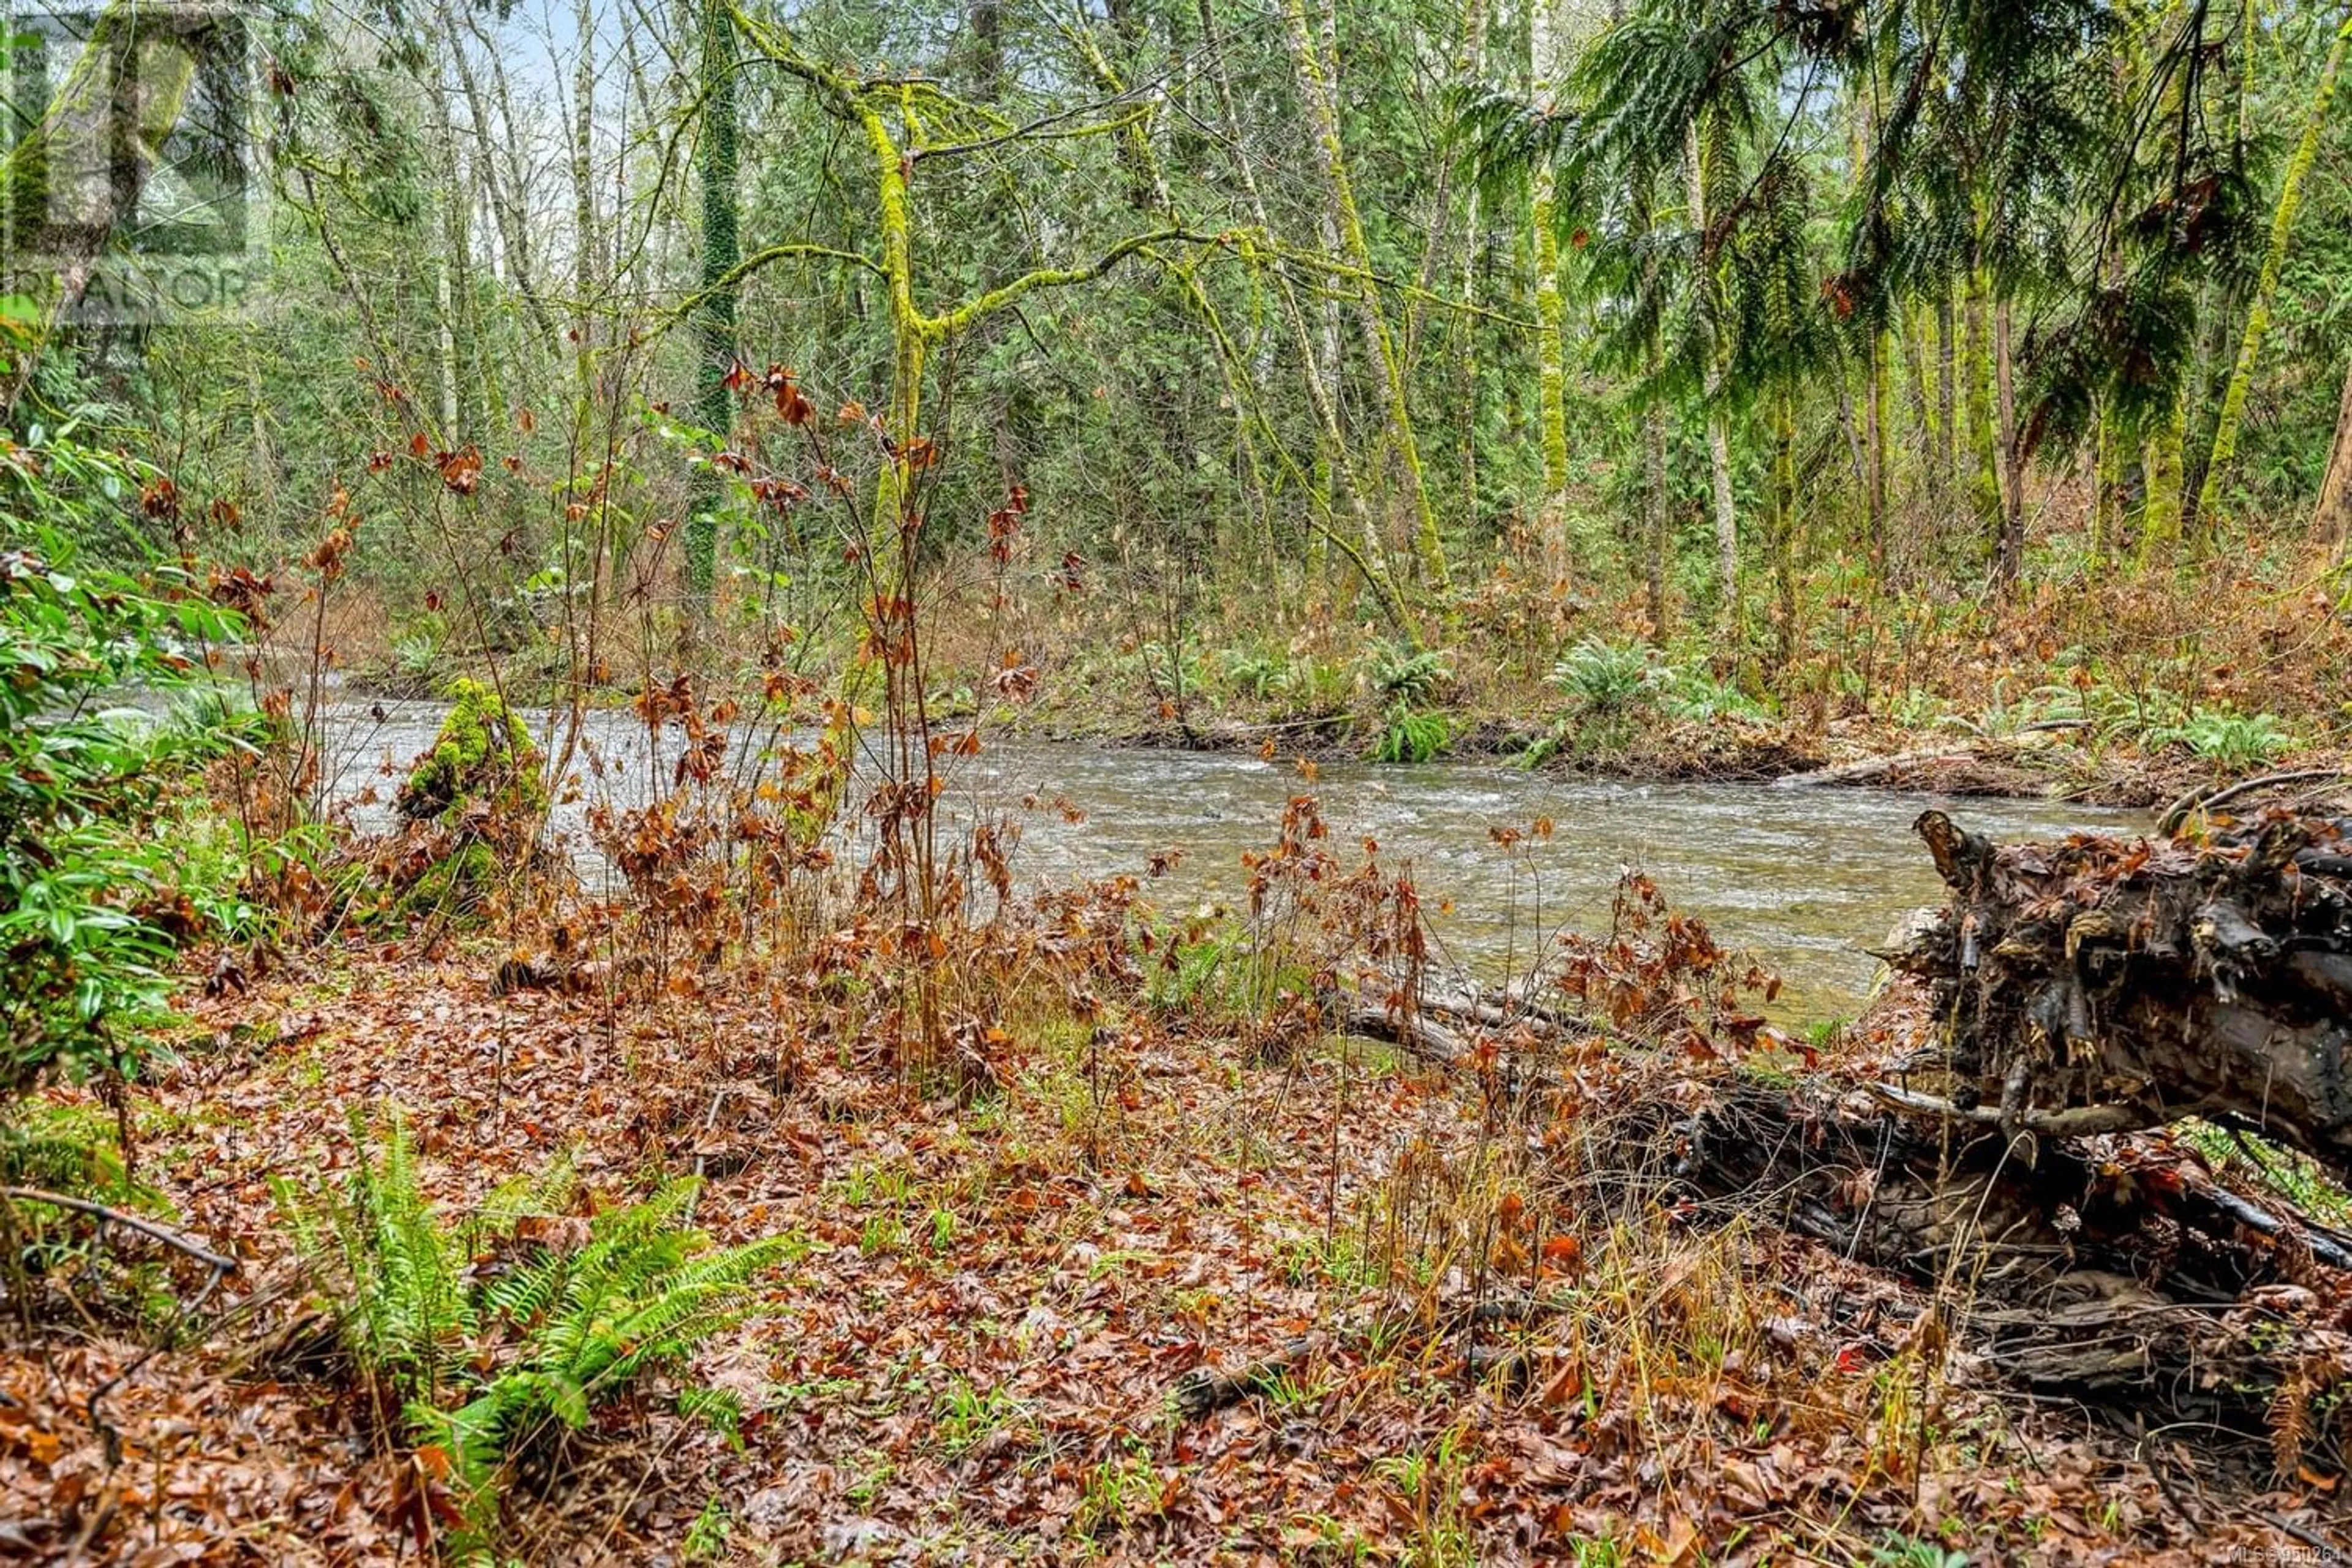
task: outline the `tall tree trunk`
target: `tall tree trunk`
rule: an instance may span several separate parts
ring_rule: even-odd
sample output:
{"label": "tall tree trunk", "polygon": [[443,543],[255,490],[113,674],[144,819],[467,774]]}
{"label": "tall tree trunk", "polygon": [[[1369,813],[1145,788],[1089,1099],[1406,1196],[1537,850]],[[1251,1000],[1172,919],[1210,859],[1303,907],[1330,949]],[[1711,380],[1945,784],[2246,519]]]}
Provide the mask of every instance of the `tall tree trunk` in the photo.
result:
{"label": "tall tree trunk", "polygon": [[1887,447],[1885,332],[1873,330],[1868,340],[1865,367],[1864,428],[1865,460],[1865,511],[1870,556],[1883,575],[1886,543]]}
{"label": "tall tree trunk", "polygon": [[1904,395],[1908,416],[1908,432],[1898,447],[1909,452],[1915,486],[1933,486],[1928,471],[1932,465],[1937,426],[1930,392],[1933,346],[1932,313],[1922,306],[1907,305],[1899,309],[1895,334],[1904,363]]}
{"label": "tall tree trunk", "polygon": [[[1565,531],[1570,458],[1567,437],[1565,374],[1566,341],[1555,172],[1549,159],[1538,163],[1530,182],[1530,229],[1534,249],[1538,437],[1543,468],[1543,487],[1536,521],[1549,577],[1564,577],[1571,566]],[[1555,110],[1565,89],[1573,52],[1570,0],[1536,0],[1529,20],[1529,69],[1536,103]]]}
{"label": "tall tree trunk", "polygon": [[475,361],[478,347],[469,329],[472,287],[468,267],[470,245],[467,206],[469,200],[455,145],[455,127],[442,129],[441,247],[436,268],[441,439],[452,448],[480,437],[473,413],[478,408],[478,374]]}
{"label": "tall tree trunk", "polygon": [[[1417,367],[1426,298],[1447,258],[1453,236],[1453,158],[1439,158],[1430,195],[1431,216],[1421,261],[1416,270],[1413,296],[1407,301],[1402,342],[1403,360],[1409,368]],[[1454,88],[1465,91],[1476,86],[1482,63],[1487,0],[1464,0],[1459,48],[1454,65]]]}
{"label": "tall tree trunk", "polygon": [[2143,565],[2168,552],[2180,538],[2185,491],[2184,463],[2189,403],[2193,385],[2186,379],[2168,413],[2146,443],[2143,457],[2147,477],[2139,536],[2139,556]]}
{"label": "tall tree trunk", "polygon": [[1967,282],[1963,315],[1964,393],[1969,437],[1971,503],[1980,524],[1997,526],[2002,513],[2000,467],[1994,410],[1995,357],[1991,342],[1987,289],[1981,270],[1972,270]]}
{"label": "tall tree trunk", "polygon": [[[695,311],[696,361],[694,405],[700,426],[725,440],[733,424],[732,396],[726,383],[736,359],[737,288],[730,276],[740,261],[735,32],[730,12],[719,0],[700,0],[701,121],[698,154],[702,229],[701,290]],[[695,471],[686,535],[688,606],[692,614],[707,614],[715,586],[719,507],[723,490],[718,468],[707,464]]]}
{"label": "tall tree trunk", "polygon": [[2116,429],[2113,411],[2103,405],[2098,413],[2095,441],[2095,490],[2090,555],[2095,562],[2103,561],[2117,542],[2122,514],[2124,460],[2124,445]]}
{"label": "tall tree trunk", "polygon": [[1284,10],[1301,97],[1306,106],[1340,241],[1341,257],[1353,277],[1356,311],[1374,369],[1381,374],[1388,404],[1389,423],[1415,514],[1414,550],[1427,588],[1442,596],[1451,588],[1445,552],[1426,486],[1408,399],[1403,366],[1379,300],[1369,246],[1354,195],[1339,122],[1334,86],[1309,26],[1304,0],[1285,0]]}
{"label": "tall tree trunk", "polygon": [[[1323,527],[1314,534],[1312,552],[1319,561],[1337,536],[1332,527],[1332,491],[1339,491],[1351,513],[1360,543],[1352,546],[1338,542],[1408,639],[1418,643],[1421,636],[1399,591],[1378,526],[1348,451],[1336,397],[1338,353],[1336,318],[1327,310],[1325,342],[1319,349],[1288,276],[1278,265],[1265,269],[1299,366],[1318,437],[1318,457],[1311,488]],[[1271,244],[1274,237],[1268,208],[1254,172],[1211,0],[1196,0],[1211,79],[1237,178],[1259,233]],[[1097,58],[1097,73],[1106,68]]]}
{"label": "tall tree trunk", "polygon": [[[1458,390],[1460,513],[1464,527],[1475,531],[1481,516],[1478,485],[1478,399],[1477,327],[1475,319],[1465,314],[1451,322]],[[1477,294],[1477,261],[1481,238],[1481,194],[1473,182],[1466,196],[1458,294],[1465,306],[1475,306]],[[1487,0],[1466,0],[1461,78],[1465,86],[1478,82],[1485,65]]]}
{"label": "tall tree trunk", "polygon": [[[2188,466],[2189,438],[2192,410],[2205,394],[2216,312],[2211,308],[2212,280],[2209,278],[2198,283],[2196,325],[2189,363],[2163,420],[2147,437],[2141,458],[2147,476],[2137,546],[2138,564],[2143,567],[2169,553],[2180,538],[2189,495]],[[2160,112],[2178,119],[2181,137],[2190,134],[2201,107],[2195,90],[2197,72],[2180,69],[2167,89]],[[2185,38],[2191,48],[2201,43],[2202,7],[2187,11],[2191,30]],[[2241,76],[2240,131],[2244,131],[2243,75]],[[2253,7],[2249,4],[2243,12],[2250,24]],[[2146,68],[2136,58],[2134,68]]]}
{"label": "tall tree trunk", "polygon": [[1793,663],[1797,632],[1796,538],[1796,427],[1793,387],[1783,385],[1773,396],[1773,449],[1770,520],[1770,549],[1777,602],[1777,667],[1784,671]]}
{"label": "tall tree trunk", "polygon": [[[1475,530],[1481,519],[1478,466],[1480,384],[1477,323],[1473,316],[1459,316],[1454,325],[1458,337],[1455,359],[1459,390],[1460,476],[1462,489],[1462,516],[1466,526]],[[1475,184],[1469,191],[1460,279],[1460,297],[1465,305],[1475,306],[1478,297],[1478,258],[1484,237],[1481,231],[1481,194]]]}
{"label": "tall tree trunk", "polygon": [[1738,516],[1733,489],[1727,415],[1722,408],[1710,402],[1707,417],[1711,492],[1715,529],[1717,582],[1720,619],[1727,628],[1737,628],[1739,618],[1738,551]]}
{"label": "tall tree trunk", "polygon": [[575,0],[574,19],[578,50],[573,70],[569,163],[573,200],[573,265],[570,325],[581,449],[586,450],[601,444],[591,437],[592,421],[602,400],[596,382],[595,303],[599,289],[597,259],[600,208],[594,182],[593,146],[598,78],[594,11],[592,0]]}
{"label": "tall tree trunk", "polygon": [[[1367,569],[1377,577],[1385,596],[1394,595],[1387,552],[1347,446],[1337,397],[1337,330],[1326,310],[1327,329],[1319,344],[1286,274],[1277,265],[1267,269],[1283,319],[1288,327],[1323,456],[1323,467],[1331,488],[1338,490],[1353,516]],[[1210,70],[1237,176],[1254,222],[1270,245],[1275,236],[1268,207],[1255,174],[1213,9],[1213,0],[1197,0]]]}
{"label": "tall tree trunk", "polygon": [[2348,365],[2339,399],[2339,411],[2326,468],[2314,511],[2311,529],[2314,539],[2340,548],[2352,535],[2352,365]]}
{"label": "tall tree trunk", "polygon": [[[1671,541],[1666,458],[1667,409],[1663,399],[1653,399],[1643,413],[1643,545],[1646,610],[1652,640],[1663,643],[1667,631],[1666,580]],[[1650,355],[1653,376],[1656,372],[1661,350],[1654,340]]]}
{"label": "tall tree trunk", "polygon": [[2021,569],[2024,542],[2024,452],[2016,416],[2011,306],[2006,299],[1995,305],[1994,329],[2000,447],[2001,457],[2001,520],[1995,554],[1993,576],[1995,586],[2004,592],[2015,583]]}
{"label": "tall tree trunk", "polygon": [[975,0],[969,9],[971,69],[976,97],[982,102],[992,102],[1001,97],[1005,73],[1002,0]]}
{"label": "tall tree trunk", "polygon": [[[1711,339],[1703,386],[1706,409],[1711,499],[1715,537],[1718,622],[1727,628],[1736,628],[1738,621],[1738,521],[1730,464],[1727,416],[1722,404],[1724,344]],[[1688,224],[1695,233],[1705,234],[1708,220],[1704,141],[1695,120],[1686,135]],[[1694,282],[1700,290],[1710,289],[1713,280],[1703,273]]]}
{"label": "tall tree trunk", "polygon": [[1940,290],[1936,308],[1937,396],[1936,401],[1937,439],[1936,470],[1937,500],[1948,505],[1958,487],[1958,412],[1956,391],[1956,368],[1957,341],[1951,289],[1948,287]]}
{"label": "tall tree trunk", "polygon": [[[519,168],[513,166],[515,139],[510,129],[502,136],[493,123],[467,43],[484,41],[470,7],[466,10],[462,33],[457,6],[445,0],[442,9],[443,25],[475,137],[477,163],[481,171],[504,264],[499,270],[516,290],[533,326],[548,341],[556,338],[555,327],[540,295],[532,268],[529,226],[522,211]],[[501,108],[504,104],[503,70],[499,73]]]}
{"label": "tall tree trunk", "polygon": [[2255,369],[2264,342],[2305,179],[2315,159],[2347,48],[2352,43],[2352,16],[2347,16],[2337,29],[2307,110],[2300,139],[2286,166],[2255,291],[2248,309],[2236,363],[2222,400],[2197,501],[2196,526],[2200,536],[2209,532],[2220,506],[2222,486],[2234,456]]}
{"label": "tall tree trunk", "polygon": [[597,81],[595,18],[592,0],[575,0],[575,25],[578,49],[572,83],[573,105],[570,169],[574,196],[574,319],[583,354],[587,351],[591,318],[590,301],[597,282],[598,208],[593,162]]}

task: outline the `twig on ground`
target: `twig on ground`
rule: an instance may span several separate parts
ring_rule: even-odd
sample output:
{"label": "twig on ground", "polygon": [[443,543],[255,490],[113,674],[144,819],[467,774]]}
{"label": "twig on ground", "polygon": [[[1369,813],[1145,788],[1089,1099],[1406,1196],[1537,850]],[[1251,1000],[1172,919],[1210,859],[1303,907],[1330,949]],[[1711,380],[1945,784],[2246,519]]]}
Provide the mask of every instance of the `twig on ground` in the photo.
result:
{"label": "twig on ground", "polygon": [[37,1203],[88,1215],[105,1222],[117,1224],[174,1248],[221,1273],[233,1272],[238,1266],[235,1258],[214,1251],[180,1232],[140,1215],[91,1201],[27,1187],[0,1185],[0,1199]]}

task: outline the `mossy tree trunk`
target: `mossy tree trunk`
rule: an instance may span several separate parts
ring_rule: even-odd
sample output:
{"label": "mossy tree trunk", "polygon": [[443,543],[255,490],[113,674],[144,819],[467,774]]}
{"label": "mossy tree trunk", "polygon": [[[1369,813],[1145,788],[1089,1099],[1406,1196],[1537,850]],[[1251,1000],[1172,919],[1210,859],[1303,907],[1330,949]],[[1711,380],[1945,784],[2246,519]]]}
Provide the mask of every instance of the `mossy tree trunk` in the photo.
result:
{"label": "mossy tree trunk", "polygon": [[1426,589],[1443,598],[1451,589],[1445,548],[1428,492],[1410,406],[1404,365],[1380,300],[1372,257],[1354,195],[1338,116],[1335,90],[1302,0],[1285,0],[1283,10],[1298,86],[1318,152],[1339,238],[1339,253],[1349,271],[1360,328],[1386,396],[1389,426],[1414,513],[1414,551]]}
{"label": "mossy tree trunk", "polygon": [[2179,540],[2185,489],[2184,463],[2189,388],[2186,383],[2168,413],[2147,443],[2143,458],[2148,474],[2139,536],[2139,550],[2142,564],[2166,555]]}
{"label": "mossy tree trunk", "polygon": [[2304,187],[2315,157],[2348,47],[2352,45],[2352,15],[2337,28],[2307,110],[2300,138],[2286,165],[2254,294],[2249,305],[2235,364],[2223,396],[2197,500],[2196,524],[2200,535],[2209,531],[2220,509],[2222,488],[2234,457],[2257,363],[2268,333],[2272,313]]}
{"label": "mossy tree trunk", "polygon": [[1958,341],[1951,292],[1948,287],[1941,291],[1935,306],[1936,401],[1936,488],[1938,499],[1948,506],[1958,489],[1958,420],[1957,350]]}
{"label": "mossy tree trunk", "polygon": [[[737,355],[735,270],[740,262],[736,36],[731,16],[722,0],[702,0],[700,30],[702,110],[698,162],[702,220],[701,293],[695,311],[697,423],[723,440],[732,426],[732,406],[727,381]],[[719,509],[723,492],[717,468],[698,468],[689,496],[686,543],[689,614],[707,615],[715,584]]]}
{"label": "mossy tree trunk", "polygon": [[[788,243],[765,247],[738,262],[720,281],[731,285],[753,269],[787,258],[814,258],[859,265],[881,278],[891,331],[892,379],[881,430],[886,455],[877,476],[867,545],[860,556],[868,577],[862,597],[876,624],[845,669],[824,741],[832,759],[835,800],[845,786],[859,703],[880,671],[888,681],[914,655],[911,598],[918,535],[913,510],[919,477],[933,458],[923,431],[925,378],[934,351],[1038,290],[1087,283],[1159,245],[1193,240],[1179,225],[1130,235],[1080,266],[1037,267],[955,305],[927,312],[917,298],[917,262],[910,176],[919,159],[938,150],[926,144],[917,88],[898,81],[868,82],[827,67],[801,51],[783,26],[730,5],[735,32],[758,58],[808,86],[855,130],[871,155],[879,258],[817,245]],[[1081,133],[1116,134],[1126,121],[1112,119]]]}
{"label": "mossy tree trunk", "polygon": [[2124,476],[2124,445],[2116,431],[2113,410],[2103,406],[2098,416],[2095,440],[2095,495],[2090,553],[2095,561],[2103,561],[2118,539],[2122,511]]}
{"label": "mossy tree trunk", "polygon": [[[1352,545],[1328,528],[1323,536],[1350,556],[1384,604],[1401,605],[1384,543],[1347,447],[1329,376],[1290,278],[1278,265],[1265,270],[1300,367],[1300,375],[1318,439],[1318,479],[1310,489],[1327,518],[1334,511],[1329,500],[1334,491],[1348,508],[1359,542]],[[1210,0],[1197,0],[1210,60],[1210,72],[1225,132],[1234,150],[1235,172],[1258,233],[1272,242],[1271,216],[1243,139],[1243,129]],[[1407,637],[1417,640],[1409,616],[1392,609],[1402,619]]]}
{"label": "mossy tree trunk", "polygon": [[1535,343],[1538,388],[1537,405],[1543,478],[1536,521],[1552,574],[1564,574],[1570,564],[1565,529],[1570,457],[1566,428],[1564,307],[1559,275],[1561,261],[1556,230],[1554,181],[1549,167],[1539,165],[1534,175],[1530,218],[1533,227],[1537,278],[1534,301],[1538,326]]}
{"label": "mossy tree trunk", "polygon": [[1793,386],[1784,384],[1772,394],[1773,447],[1770,521],[1770,551],[1777,604],[1777,663],[1783,671],[1793,662],[1796,647],[1798,606],[1796,574],[1796,425]]}
{"label": "mossy tree trunk", "polygon": [[[1538,418],[1544,484],[1536,523],[1549,571],[1556,578],[1571,568],[1566,531],[1570,458],[1566,423],[1566,333],[1555,173],[1549,160],[1538,160],[1530,175],[1529,221],[1534,250]],[[1536,102],[1549,105],[1561,94],[1573,60],[1569,0],[1538,0],[1529,23],[1530,68]]]}
{"label": "mossy tree trunk", "polygon": [[[1423,639],[1392,575],[1338,427],[1336,415],[1289,279],[1278,266],[1265,268],[1300,361],[1321,449],[1314,474],[1293,471],[1292,476],[1311,500],[1313,524],[1307,576],[1318,578],[1317,564],[1332,547],[1345,556],[1400,634],[1417,647]],[[1190,264],[1177,264],[1160,258],[1181,290],[1185,304],[1210,337],[1234,409],[1243,459],[1252,475],[1253,494],[1265,497],[1256,449],[1259,443],[1287,465],[1286,450],[1265,408],[1254,372]],[[1121,132],[1127,157],[1170,224],[1180,221],[1168,184],[1144,122],[1139,120]],[[1247,154],[1241,152],[1239,116],[1234,111],[1230,85],[1221,68],[1212,68],[1222,112],[1237,154],[1234,165],[1262,234],[1266,233],[1266,210]],[[1098,84],[1113,95],[1125,94],[1129,85],[1085,29],[1072,34]],[[1333,503],[1334,478],[1355,515],[1358,543],[1337,531]],[[1199,12],[1204,40],[1216,58],[1218,34],[1209,0],[1200,0]]]}
{"label": "mossy tree trunk", "polygon": [[2022,435],[2018,424],[2011,303],[2004,298],[1994,306],[1994,343],[2000,468],[2000,520],[1994,554],[1992,576],[1996,589],[2004,593],[2013,586],[2021,570],[2025,540],[2024,495],[2025,468]]}
{"label": "mossy tree trunk", "polygon": [[[1667,407],[1662,399],[1653,401],[1643,416],[1643,564],[1645,611],[1651,641],[1663,643],[1667,632],[1667,568],[1671,537],[1667,469]],[[1654,374],[1660,353],[1654,342],[1650,357]]]}
{"label": "mossy tree trunk", "polygon": [[1966,282],[1962,316],[1965,405],[1969,436],[1969,491],[1973,509],[1979,524],[1997,527],[2002,514],[2002,490],[1994,406],[1995,374],[1987,285],[1980,270],[1972,270]]}

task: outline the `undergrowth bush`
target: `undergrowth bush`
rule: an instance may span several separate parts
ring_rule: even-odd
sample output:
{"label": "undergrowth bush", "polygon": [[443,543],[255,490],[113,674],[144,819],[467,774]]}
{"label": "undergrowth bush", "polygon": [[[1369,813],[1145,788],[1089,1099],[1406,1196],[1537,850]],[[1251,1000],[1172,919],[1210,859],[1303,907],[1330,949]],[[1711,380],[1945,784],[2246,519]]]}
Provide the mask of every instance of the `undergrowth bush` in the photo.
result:
{"label": "undergrowth bush", "polygon": [[1769,722],[1773,716],[1771,709],[1733,682],[1715,678],[1703,669],[1677,670],[1670,679],[1660,703],[1669,717],[1687,722],[1711,722],[1727,719],[1757,723]]}
{"label": "undergrowth bush", "polygon": [[1570,648],[1555,665],[1550,680],[1585,711],[1598,718],[1624,715],[1647,704],[1667,679],[1653,649],[1634,642],[1612,642],[1588,637]]}
{"label": "undergrowth bush", "polygon": [[1286,661],[1280,657],[1249,649],[1236,649],[1226,652],[1223,660],[1223,677],[1229,688],[1239,695],[1260,700],[1267,699],[1279,689],[1287,668]]}
{"label": "undergrowth bush", "polygon": [[[104,1229],[93,1216],[46,1202],[1,1200],[0,1234],[7,1245],[0,1258],[0,1291],[30,1314],[54,1308],[84,1324],[94,1315],[135,1320],[149,1307],[169,1312],[174,1306],[164,1270],[152,1257],[138,1257],[107,1246]],[[120,1209],[170,1216],[170,1205],[158,1191],[135,1178],[125,1156],[117,1116],[105,1105],[34,1093],[0,1110],[0,1184],[87,1199]],[[101,1279],[108,1282],[103,1289],[86,1289]],[[39,1287],[59,1288],[53,1296]]]}
{"label": "undergrowth bush", "polygon": [[[191,687],[205,650],[237,635],[238,618],[206,601],[176,569],[159,571],[152,581],[79,561],[72,539],[141,489],[141,474],[124,461],[53,439],[37,456],[0,440],[0,1095],[18,1092],[55,1067],[71,1075],[135,1068],[142,1029],[163,1016],[171,954],[207,926],[179,856],[156,827],[173,813],[175,794],[235,732],[225,726],[185,727],[121,706],[127,693],[167,694]],[[176,504],[167,481],[149,477],[141,494],[151,514]]]}
{"label": "undergrowth bush", "polygon": [[1192,1014],[1221,1025],[1265,1017],[1314,994],[1308,967],[1283,951],[1265,949],[1240,922],[1222,922],[1159,940],[1159,961],[1145,971],[1145,1002],[1162,1014]]}
{"label": "undergrowth bush", "polygon": [[2179,724],[2160,727],[2149,732],[2149,745],[2179,745],[2202,760],[2231,772],[2251,772],[2273,763],[2294,748],[2296,741],[2270,712],[2247,714],[2226,709],[2198,709]]}
{"label": "undergrowth bush", "polygon": [[1292,710],[1321,715],[1339,711],[1347,705],[1349,689],[1349,676],[1339,665],[1326,659],[1301,658],[1291,660],[1284,668],[1276,685],[1276,693]]}
{"label": "undergrowth bush", "polygon": [[1173,652],[1158,641],[1143,643],[1138,656],[1142,677],[1150,689],[1166,701],[1187,701],[1209,692],[1213,685],[1211,668],[1200,648],[1188,639],[1180,641]]}

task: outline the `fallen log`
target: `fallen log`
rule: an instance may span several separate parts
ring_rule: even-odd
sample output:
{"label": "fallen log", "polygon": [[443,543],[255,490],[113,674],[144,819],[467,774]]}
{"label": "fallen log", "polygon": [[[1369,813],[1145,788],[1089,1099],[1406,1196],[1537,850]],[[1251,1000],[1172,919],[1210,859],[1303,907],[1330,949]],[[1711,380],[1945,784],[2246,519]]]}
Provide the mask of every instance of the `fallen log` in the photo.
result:
{"label": "fallen log", "polygon": [[1442,981],[1424,976],[1416,983],[1397,977],[1338,997],[1337,1020],[1350,1033],[1402,1047],[1435,1065],[1458,1068],[1473,1065],[1479,1046],[1522,1047],[1602,1034],[1599,1026],[1566,1015],[1531,985],[1480,986],[1463,979]]}
{"label": "fallen log", "polygon": [[2341,1305],[2352,1285],[2352,1239],[2276,1202],[2224,1189],[2192,1150],[2166,1134],[2053,1140],[2032,1166],[2012,1155],[1997,1128],[1885,1110],[1870,1084],[1820,1077],[1789,1084],[1732,1072],[1672,1095],[1653,1092],[1605,1119],[1594,1183],[1622,1197],[1679,1201],[1694,1217],[1768,1225],[1814,1239],[1839,1254],[1936,1289],[1955,1344],[1983,1372],[2032,1390],[2261,1436],[2282,1390],[2352,1375],[2352,1345]]}
{"label": "fallen log", "polygon": [[1328,1342],[1326,1337],[1307,1334],[1290,1340],[1270,1354],[1227,1371],[1206,1365],[1191,1370],[1179,1378],[1171,1392],[1173,1406],[1182,1419],[1193,1420],[1277,1384],[1307,1357]]}
{"label": "fallen log", "polygon": [[1360,1000],[1341,1016],[1348,1032],[1368,1038],[1396,1045],[1437,1066],[1458,1067],[1469,1063],[1473,1049],[1470,1040],[1452,1027],[1423,1013],[1391,1007],[1381,1001]]}
{"label": "fallen log", "polygon": [[1911,925],[1882,954],[1895,967],[1927,981],[1939,1044],[1941,1086],[1914,1084],[1948,1111],[2021,1136],[2069,1111],[2100,1113],[2064,1131],[2156,1126],[2190,1115],[2257,1132],[2344,1173],[2352,1171],[2352,850],[2338,822],[2278,813],[2202,839],[2154,841],[2079,837],[2056,844],[1996,845],[1930,810],[1916,824],[1952,898],[1946,909]]}
{"label": "fallen log", "polygon": [[1773,781],[1776,786],[1787,788],[1871,785],[1918,768],[1976,762],[1979,751],[1972,745],[1956,745],[1875,756],[1851,763],[1827,766],[1802,773],[1783,775]]}
{"label": "fallen log", "polygon": [[2179,834],[2192,812],[2209,812],[2222,805],[2249,795],[2281,790],[2290,785],[2339,783],[2347,776],[2337,769],[2302,769],[2264,774],[2225,785],[2209,784],[2179,797],[2158,818],[2157,833],[2168,837]]}

